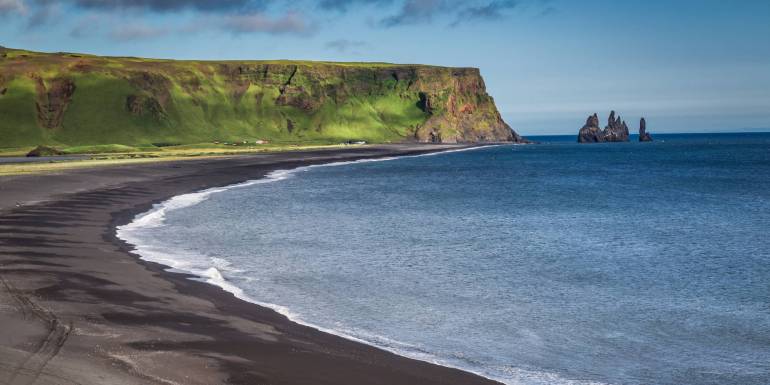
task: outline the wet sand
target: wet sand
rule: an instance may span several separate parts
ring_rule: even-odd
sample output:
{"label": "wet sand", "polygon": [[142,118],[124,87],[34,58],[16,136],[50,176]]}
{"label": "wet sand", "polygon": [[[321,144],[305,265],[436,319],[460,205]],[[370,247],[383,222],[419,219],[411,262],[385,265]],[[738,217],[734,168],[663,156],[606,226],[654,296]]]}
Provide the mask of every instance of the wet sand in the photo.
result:
{"label": "wet sand", "polygon": [[0,177],[0,383],[17,384],[495,384],[476,375],[407,358],[294,323],[274,311],[238,299],[219,288],[191,279],[187,275],[165,272],[161,265],[142,261],[130,252],[130,247],[115,237],[115,227],[126,223],[155,203],[176,195],[263,177],[272,170],[293,168],[309,164],[436,151],[452,147],[424,145],[391,145],[238,156],[224,158],[72,170],[55,174]]}

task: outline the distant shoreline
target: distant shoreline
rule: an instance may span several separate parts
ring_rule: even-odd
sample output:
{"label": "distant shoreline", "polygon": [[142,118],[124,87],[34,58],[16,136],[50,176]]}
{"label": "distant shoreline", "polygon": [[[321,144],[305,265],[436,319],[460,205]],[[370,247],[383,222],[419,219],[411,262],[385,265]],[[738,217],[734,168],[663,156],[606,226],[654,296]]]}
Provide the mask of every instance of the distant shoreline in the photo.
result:
{"label": "distant shoreline", "polygon": [[[79,383],[158,383],[162,380],[189,383],[250,383],[421,384],[491,384],[495,382],[469,373],[402,357],[376,348],[302,326],[269,309],[247,303],[214,286],[189,279],[190,275],[167,272],[165,266],[140,260],[130,253],[131,247],[116,237],[113,229],[172,196],[262,177],[274,169],[290,169],[305,165],[358,159],[420,154],[468,146],[392,145],[344,149],[263,154],[214,159],[206,159],[75,170],[55,174],[3,177],[0,192],[0,260],[3,264],[0,316],[4,329],[0,333],[7,342],[0,350],[0,369],[0,378],[38,378],[38,384],[61,383],[61,379]],[[33,351],[27,342],[37,341],[41,348]]]}
{"label": "distant shoreline", "polygon": [[[756,129],[756,131],[748,130],[742,131],[737,131],[731,132],[727,131],[723,132],[664,132],[656,133],[656,136],[671,136],[694,135],[747,135],[766,134],[770,134],[770,129]],[[521,134],[528,138],[565,137],[571,137],[573,138],[577,136],[575,133],[564,133],[560,134]],[[630,137],[638,137],[638,133],[630,133]]]}

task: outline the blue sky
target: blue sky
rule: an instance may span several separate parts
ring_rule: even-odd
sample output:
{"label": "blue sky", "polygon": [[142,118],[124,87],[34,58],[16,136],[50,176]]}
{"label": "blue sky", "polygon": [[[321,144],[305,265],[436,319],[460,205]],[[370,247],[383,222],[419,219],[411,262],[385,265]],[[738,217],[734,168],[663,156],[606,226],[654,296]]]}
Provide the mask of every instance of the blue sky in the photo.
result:
{"label": "blue sky", "polygon": [[651,132],[701,132],[770,129],[770,1],[653,1],[477,0],[325,0],[319,1],[235,0],[0,0],[0,45],[37,50],[190,59],[296,59],[412,63],[479,67],[506,121],[523,135],[575,133],[589,113],[598,112],[603,120],[615,108],[635,130],[640,116],[645,116]]}

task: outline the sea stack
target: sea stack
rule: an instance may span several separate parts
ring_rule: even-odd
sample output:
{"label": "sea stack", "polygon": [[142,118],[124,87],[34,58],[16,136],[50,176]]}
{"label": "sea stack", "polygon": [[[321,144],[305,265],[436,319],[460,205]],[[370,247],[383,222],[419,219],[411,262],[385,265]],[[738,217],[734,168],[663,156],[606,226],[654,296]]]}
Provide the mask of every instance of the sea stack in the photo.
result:
{"label": "sea stack", "polygon": [[599,127],[599,119],[596,113],[587,118],[585,125],[580,129],[578,137],[578,143],[593,143],[602,141],[601,138],[601,130]]}
{"label": "sea stack", "polygon": [[640,121],[639,136],[639,141],[642,142],[651,142],[653,141],[652,137],[646,130],[646,122],[645,118],[642,117]]}
{"label": "sea stack", "polygon": [[617,118],[615,111],[611,111],[607,125],[603,130],[599,128],[599,119],[596,113],[588,117],[585,125],[580,129],[578,137],[578,143],[584,143],[611,142],[625,142],[629,141],[629,132],[627,124],[618,114]]}

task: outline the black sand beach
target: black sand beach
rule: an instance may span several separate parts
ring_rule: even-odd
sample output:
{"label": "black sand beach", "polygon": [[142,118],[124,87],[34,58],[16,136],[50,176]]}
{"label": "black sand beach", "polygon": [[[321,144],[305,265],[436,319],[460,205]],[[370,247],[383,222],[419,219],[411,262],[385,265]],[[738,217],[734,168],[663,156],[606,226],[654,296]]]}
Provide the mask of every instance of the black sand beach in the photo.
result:
{"label": "black sand beach", "polygon": [[7,384],[486,384],[495,383],[475,375],[410,359],[296,324],[275,312],[240,300],[217,287],[191,280],[185,275],[165,272],[162,266],[141,261],[114,235],[116,226],[129,222],[135,215],[149,209],[152,204],[183,193],[259,178],[276,169],[288,169],[308,164],[439,151],[452,146],[394,145],[280,153],[74,170],[54,174],[0,177],[0,376],[0,381]]}

